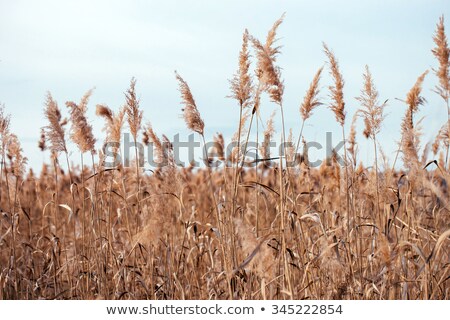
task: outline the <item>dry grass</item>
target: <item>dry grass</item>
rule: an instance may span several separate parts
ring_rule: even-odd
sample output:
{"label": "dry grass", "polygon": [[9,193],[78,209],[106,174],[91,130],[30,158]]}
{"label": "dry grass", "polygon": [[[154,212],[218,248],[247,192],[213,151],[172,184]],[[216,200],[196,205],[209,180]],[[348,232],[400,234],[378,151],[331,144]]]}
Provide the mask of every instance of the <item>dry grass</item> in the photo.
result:
{"label": "dry grass", "polygon": [[[407,110],[399,129],[403,133],[399,148],[405,169],[398,169],[392,164],[379,165],[377,136],[382,129],[384,103],[378,101],[379,94],[369,69],[364,71],[358,113],[354,116],[348,140],[344,131],[346,114],[343,91],[344,79],[334,53],[324,44],[333,83],[329,88],[330,101],[322,101],[319,95],[322,67],[317,71],[301,105],[299,117],[302,127],[315,108],[324,104],[330,107],[341,127],[346,146],[344,155],[335,154],[318,168],[309,167],[306,141],[301,132],[296,146],[292,144],[292,133],[285,139],[283,107],[283,83],[281,69],[275,64],[281,48],[274,46],[283,15],[270,29],[265,44],[244,31],[237,72],[231,83],[232,97],[238,102],[240,118],[233,140],[239,146],[227,155],[224,135],[216,134],[214,150],[204,150],[205,167],[176,167],[173,148],[167,136],[158,136],[150,124],[141,126],[142,116],[134,78],[125,94],[125,106],[116,112],[104,105],[97,105],[97,115],[105,120],[106,143],[117,142],[112,149],[115,158],[120,156],[120,139],[126,120],[135,142],[142,136],[144,143],[153,148],[156,161],[165,165],[145,173],[138,167],[142,158],[136,147],[135,166],[105,166],[105,147],[94,158],[96,139],[86,115],[91,90],[78,103],[67,102],[71,119],[64,119],[56,101],[48,93],[44,111],[48,124],[40,133],[39,148],[52,152],[52,165],[44,164],[38,177],[31,171],[25,174],[26,159],[18,139],[9,129],[10,117],[0,108],[1,165],[0,194],[0,299],[450,299],[450,214],[449,193],[450,175],[446,161],[449,145],[449,121],[443,125],[433,146],[434,155],[440,154],[439,161],[432,158],[420,147],[420,133],[413,116],[425,101],[421,94],[425,73],[420,76],[406,97]],[[258,131],[262,95],[267,95],[280,111],[283,140],[295,148],[285,148],[285,156],[272,158],[268,146],[275,130],[275,113],[267,120],[258,157],[251,168],[245,168],[247,144],[254,121]],[[438,59],[439,67],[435,72],[439,79],[438,94],[448,103],[448,52],[443,18],[438,23],[433,52]],[[176,73],[179,85],[184,119],[188,128],[205,139],[205,125],[187,82]],[[364,135],[374,141],[375,166],[365,167],[357,160],[356,115],[364,119]],[[82,166],[70,165],[67,146],[68,137],[77,145]],[[251,75],[252,57],[250,43],[254,50],[256,78]],[[84,165],[84,152],[91,153],[92,165]],[[218,158],[228,166],[216,167],[211,165]],[[301,138],[304,144],[301,154],[295,154]],[[285,167],[290,160],[297,160],[295,166]],[[59,156],[65,157],[65,165],[58,162]],[[345,166],[339,165],[338,157],[343,157]],[[65,132],[70,122],[70,134]]]}

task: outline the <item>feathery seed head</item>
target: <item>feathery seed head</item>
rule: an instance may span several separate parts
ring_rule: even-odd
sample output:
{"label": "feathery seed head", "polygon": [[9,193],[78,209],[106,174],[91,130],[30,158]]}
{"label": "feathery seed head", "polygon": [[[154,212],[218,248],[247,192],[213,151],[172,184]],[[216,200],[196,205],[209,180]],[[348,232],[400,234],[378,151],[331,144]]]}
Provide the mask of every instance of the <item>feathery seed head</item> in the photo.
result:
{"label": "feathery seed head", "polygon": [[346,113],[344,109],[345,105],[343,92],[344,82],[342,75],[339,69],[339,65],[337,60],[334,54],[328,47],[325,43],[323,43],[324,51],[329,61],[330,73],[332,76],[334,81],[334,85],[330,86],[329,89],[331,93],[332,103],[329,108],[334,112],[336,119],[341,126],[343,126],[345,122]]}
{"label": "feathery seed head", "polygon": [[101,117],[105,119],[105,125],[103,130],[105,131],[107,135],[105,145],[108,143],[112,143],[112,149],[114,157],[116,158],[120,149],[121,136],[122,132],[123,125],[125,112],[125,107],[122,107],[116,115],[108,106],[104,105],[96,105],[96,114]]}
{"label": "feathery seed head", "polygon": [[61,112],[56,101],[53,98],[50,92],[48,91],[46,99],[44,112],[45,116],[48,121],[48,125],[44,127],[46,137],[50,143],[50,149],[52,153],[67,152],[65,137],[64,121],[62,119]]}
{"label": "feathery seed head", "polygon": [[232,93],[231,97],[239,101],[239,105],[245,108],[249,105],[253,89],[251,77],[249,73],[250,61],[250,54],[248,48],[249,33],[246,29],[243,35],[243,41],[241,50],[239,56],[239,68],[231,81],[230,79],[230,86]]}
{"label": "feathery seed head", "polygon": [[25,167],[27,163],[27,158],[22,155],[23,150],[22,150],[19,139],[18,138],[15,134],[10,134],[9,138],[8,149],[8,158],[10,159],[12,167],[12,171],[14,175],[18,178],[23,176],[25,172]]}
{"label": "feathery seed head", "polygon": [[449,100],[450,90],[450,49],[448,45],[447,38],[445,33],[444,18],[445,17],[441,16],[437,25],[435,34],[433,39],[436,45],[436,47],[432,49],[432,53],[437,59],[439,63],[439,67],[437,70],[433,70],[437,76],[439,80],[439,84],[436,88],[436,92],[445,100]]}
{"label": "feathery seed head", "polygon": [[280,46],[275,47],[274,44],[276,41],[276,33],[284,18],[284,13],[274,24],[267,35],[266,42],[264,45],[257,39],[251,36],[251,41],[256,51],[257,62],[256,73],[261,86],[260,90],[268,93],[272,101],[280,105],[282,104],[282,99],[284,91],[284,84],[281,78],[281,68],[275,65],[277,56],[280,52]]}
{"label": "feathery seed head", "polygon": [[137,139],[137,135],[141,127],[142,118],[144,113],[139,109],[139,105],[140,101],[137,97],[135,89],[136,79],[132,77],[129,89],[125,92],[126,104],[126,109],[127,119],[131,133],[135,140]]}
{"label": "feathery seed head", "polygon": [[439,149],[440,144],[443,144],[446,149],[449,147],[450,141],[450,136],[449,131],[450,125],[450,121],[445,122],[439,131],[432,146],[432,150],[435,155],[436,155]]}
{"label": "feathery seed head", "polygon": [[363,133],[366,138],[375,138],[376,134],[380,133],[381,128],[381,124],[385,117],[383,113],[387,102],[387,99],[384,103],[380,104],[378,100],[379,93],[376,88],[371,74],[367,65],[365,68],[365,73],[363,74],[364,82],[364,86],[359,97],[355,98],[362,104],[362,108],[357,111],[364,119],[365,128]]}
{"label": "feathery seed head", "polygon": [[407,95],[406,100],[406,102],[409,107],[411,111],[411,116],[419,110],[419,106],[425,103],[426,102],[425,98],[424,98],[420,95],[422,90],[422,85],[425,77],[428,73],[428,70],[419,76],[414,85],[410,90]]}
{"label": "feathery seed head", "polygon": [[316,73],[313,80],[310,85],[309,89],[308,89],[301,105],[300,110],[303,120],[307,119],[312,115],[312,111],[318,106],[322,104],[318,99],[319,91],[320,93],[319,84],[321,73],[324,67],[321,67]]}
{"label": "feathery seed head", "polygon": [[86,119],[87,104],[92,93],[92,90],[89,90],[82,98],[78,106],[75,102],[71,101],[66,102],[66,106],[70,109],[71,131],[70,138],[77,146],[82,153],[89,151],[93,154],[95,153],[95,144],[96,140],[93,135],[92,130],[92,126],[88,122],[87,117]]}
{"label": "feathery seed head", "polygon": [[204,131],[204,123],[197,108],[195,101],[188,85],[180,75],[175,71],[175,76],[179,83],[179,90],[181,94],[182,104],[184,105],[183,112],[183,117],[188,128],[189,129],[202,135],[203,135]]}

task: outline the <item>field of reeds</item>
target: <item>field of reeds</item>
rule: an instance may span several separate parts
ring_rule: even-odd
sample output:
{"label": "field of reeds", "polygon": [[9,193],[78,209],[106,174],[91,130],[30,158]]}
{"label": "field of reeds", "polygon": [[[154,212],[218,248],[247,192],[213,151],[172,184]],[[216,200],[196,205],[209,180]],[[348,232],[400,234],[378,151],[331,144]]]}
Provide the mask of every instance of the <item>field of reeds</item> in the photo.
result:
{"label": "field of reeds", "polygon": [[[202,150],[204,163],[200,166],[179,167],[174,158],[174,149],[169,139],[143,122],[143,113],[133,79],[125,93],[124,106],[116,111],[105,105],[96,105],[96,114],[104,120],[105,137],[95,137],[86,113],[91,95],[91,90],[77,102],[68,101],[62,108],[48,92],[44,112],[47,124],[40,133],[39,149],[51,152],[51,162],[44,164],[38,175],[27,169],[19,138],[10,131],[10,117],[2,106],[0,117],[1,150],[0,203],[0,299],[450,299],[450,246],[449,168],[450,90],[449,50],[442,17],[437,24],[432,52],[436,59],[436,68],[418,76],[410,91],[403,93],[406,113],[398,126],[401,135],[395,160],[390,164],[383,155],[383,141],[378,140],[385,114],[386,101],[380,98],[369,68],[362,70],[361,93],[356,100],[360,108],[353,116],[347,113],[343,91],[344,81],[337,57],[328,45],[322,44],[327,64],[315,74],[299,108],[300,136],[293,136],[284,124],[282,72],[276,61],[281,49],[277,41],[277,29],[283,20],[282,16],[272,27],[263,42],[244,31],[236,75],[230,80],[230,97],[236,101],[235,111],[240,115],[232,141],[225,141],[223,134],[205,138],[205,124],[194,99],[194,94],[180,74],[176,73],[186,125],[203,143],[213,140],[216,147]],[[343,148],[329,157],[318,167],[312,166],[308,158],[307,138],[302,135],[304,124],[314,125],[311,117],[315,108],[329,108],[342,130]],[[426,100],[421,91],[425,77],[437,77],[438,85],[434,90],[448,114],[432,145],[422,146],[415,116]],[[126,131],[134,141],[153,149],[153,157],[162,165],[149,170],[142,169],[143,156],[137,147],[129,165],[123,165],[120,142]],[[375,162],[364,165],[358,161],[356,133],[359,129],[373,144]],[[273,138],[275,127],[280,128],[282,147],[281,154],[271,154],[268,145]],[[249,139],[259,129],[259,144],[256,158],[248,159]],[[277,114],[268,119],[261,119],[260,111],[266,99],[277,108]],[[333,85],[321,88],[322,77],[330,77]],[[76,148],[69,159],[69,140]],[[356,127],[358,117],[363,118],[364,128]],[[226,147],[231,142],[235,144],[229,154]],[[104,143],[102,148],[96,149],[96,142]]]}

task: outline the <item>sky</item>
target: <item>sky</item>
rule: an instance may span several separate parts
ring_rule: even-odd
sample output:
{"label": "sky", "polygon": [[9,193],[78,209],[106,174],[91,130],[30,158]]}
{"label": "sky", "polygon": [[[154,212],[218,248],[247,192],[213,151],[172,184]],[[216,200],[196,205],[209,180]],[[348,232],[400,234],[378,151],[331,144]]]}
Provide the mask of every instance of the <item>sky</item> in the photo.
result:
{"label": "sky", "polygon": [[[65,101],[78,101],[87,90],[95,88],[88,107],[88,116],[98,140],[104,141],[103,122],[95,116],[95,104],[103,103],[116,110],[124,104],[124,94],[133,76],[137,79],[137,89],[146,122],[151,122],[157,133],[172,137],[177,133],[186,138],[189,133],[181,117],[180,98],[174,74],[175,69],[188,82],[206,126],[206,138],[211,139],[214,133],[221,132],[229,139],[237,128],[240,110],[235,100],[227,98],[230,93],[228,80],[236,72],[243,31],[246,27],[253,36],[263,40],[273,23],[285,12],[286,17],[278,32],[282,52],[278,60],[285,86],[284,105],[287,128],[292,128],[294,136],[299,134],[301,121],[299,106],[316,70],[327,63],[321,43],[326,42],[338,58],[345,83],[344,93],[347,113],[346,129],[348,133],[353,114],[360,107],[356,99],[363,85],[362,75],[365,65],[369,66],[382,101],[389,100],[379,141],[387,157],[393,160],[400,135],[400,125],[405,109],[404,98],[420,74],[438,65],[431,52],[433,45],[432,37],[441,14],[448,18],[445,24],[450,31],[450,7],[447,1],[323,1],[229,1],[83,1],[12,1],[0,0],[0,101],[12,118],[11,130],[19,136],[30,167],[36,170],[50,157],[47,153],[42,154],[37,147],[41,127],[46,125],[43,113],[46,92],[50,91],[66,115]],[[332,81],[326,66],[321,83],[321,99],[324,105],[318,108],[307,122],[304,134],[306,140],[324,143],[327,130],[332,133],[335,140],[341,139],[341,131],[328,107],[328,88]],[[446,109],[441,99],[432,91],[437,82],[432,71],[425,80],[423,94],[427,100],[420,113],[424,144],[432,139],[446,120]],[[372,142],[362,138],[363,124],[360,120],[357,124],[360,160],[369,164],[373,163]],[[261,117],[264,122],[277,106],[265,98],[261,110]],[[79,156],[73,147],[70,160],[76,162]],[[280,114],[276,119],[279,133]]]}

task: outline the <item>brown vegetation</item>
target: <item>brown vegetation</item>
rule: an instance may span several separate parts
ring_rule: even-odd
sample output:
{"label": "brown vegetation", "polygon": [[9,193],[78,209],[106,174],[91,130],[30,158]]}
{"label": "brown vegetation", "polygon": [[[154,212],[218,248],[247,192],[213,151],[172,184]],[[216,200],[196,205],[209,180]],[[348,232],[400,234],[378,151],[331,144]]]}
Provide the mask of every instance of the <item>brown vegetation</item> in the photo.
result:
{"label": "brown vegetation", "polygon": [[[438,23],[433,52],[440,66],[434,71],[440,81],[436,90],[449,108],[449,119],[438,132],[433,151],[440,159],[428,158],[427,149],[420,150],[420,134],[413,117],[423,103],[422,88],[426,72],[421,75],[406,96],[407,111],[399,129],[403,135],[398,147],[405,169],[385,163],[382,170],[378,164],[380,149],[377,138],[381,130],[386,102],[382,103],[368,66],[364,72],[361,94],[356,100],[360,107],[354,116],[348,140],[344,131],[346,115],[343,91],[344,79],[334,53],[324,44],[324,49],[333,83],[329,88],[330,101],[321,101],[319,94],[323,67],[318,69],[300,107],[301,133],[295,146],[292,135],[285,136],[283,105],[284,86],[280,69],[275,63],[281,47],[275,46],[277,30],[283,20],[283,15],[270,29],[265,44],[245,31],[236,74],[231,81],[231,97],[238,102],[240,118],[233,140],[238,144],[231,155],[225,154],[225,140],[222,134],[216,134],[214,151],[204,149],[205,166],[180,168],[175,163],[172,145],[166,136],[159,137],[150,124],[141,125],[143,115],[133,79],[126,93],[124,106],[116,112],[104,105],[97,105],[97,115],[105,120],[106,143],[119,142],[126,120],[135,143],[142,135],[144,144],[154,148],[155,160],[166,165],[144,173],[139,166],[142,159],[136,147],[134,166],[105,166],[105,149],[96,150],[92,129],[86,116],[91,90],[78,103],[66,102],[70,116],[66,120],[51,94],[47,94],[44,113],[48,124],[40,132],[39,149],[52,151],[52,165],[44,164],[38,177],[31,170],[25,175],[26,160],[17,137],[9,129],[10,117],[0,108],[1,167],[0,186],[0,299],[450,299],[450,216],[449,191],[450,177],[448,160],[450,123],[449,92],[449,52],[442,18]],[[318,168],[309,167],[306,139],[302,136],[304,123],[321,104],[329,105],[341,127],[345,143],[344,156],[335,153]],[[258,157],[251,168],[246,167],[246,154],[252,124],[259,130],[261,95],[267,95],[281,112],[282,142],[288,142],[283,155],[272,158],[268,146],[275,130],[275,112],[266,123]],[[205,140],[205,125],[187,82],[176,72],[186,126]],[[357,160],[356,119],[358,115],[364,119],[364,137],[374,140],[375,166],[365,167]],[[77,145],[82,167],[70,165],[66,139],[70,139]],[[252,58],[250,45],[254,50],[256,77],[251,74]],[[87,166],[82,155],[88,151],[93,164]],[[217,160],[227,162],[227,166],[215,167],[210,164]],[[114,158],[121,156],[118,143],[113,149]],[[291,160],[296,160],[296,166],[287,166]]]}

